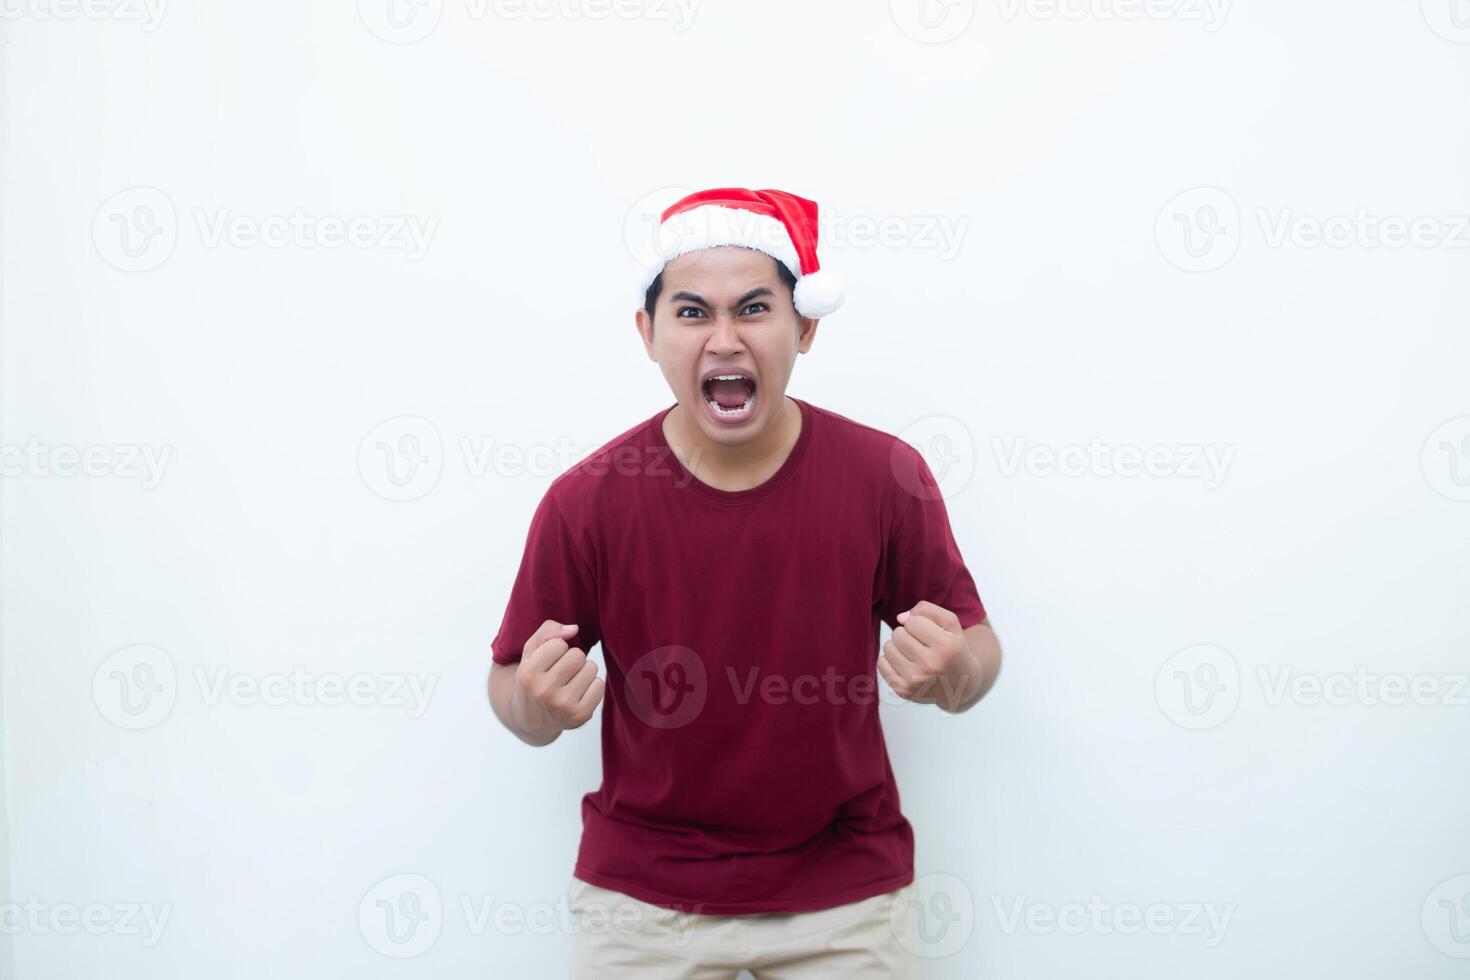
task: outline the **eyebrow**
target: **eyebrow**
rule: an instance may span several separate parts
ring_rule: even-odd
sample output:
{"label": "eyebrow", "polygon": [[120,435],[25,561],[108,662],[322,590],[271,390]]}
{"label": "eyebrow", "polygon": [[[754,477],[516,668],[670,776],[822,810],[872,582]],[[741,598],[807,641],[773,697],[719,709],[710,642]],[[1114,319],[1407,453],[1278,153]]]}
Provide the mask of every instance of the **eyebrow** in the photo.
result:
{"label": "eyebrow", "polygon": [[[768,287],[759,287],[749,291],[741,297],[731,306],[731,310],[740,309],[752,299],[763,296],[775,296],[773,290]],[[702,297],[697,294],[685,291],[674,292],[670,297],[670,302],[683,301],[691,302],[709,309],[711,305]]]}

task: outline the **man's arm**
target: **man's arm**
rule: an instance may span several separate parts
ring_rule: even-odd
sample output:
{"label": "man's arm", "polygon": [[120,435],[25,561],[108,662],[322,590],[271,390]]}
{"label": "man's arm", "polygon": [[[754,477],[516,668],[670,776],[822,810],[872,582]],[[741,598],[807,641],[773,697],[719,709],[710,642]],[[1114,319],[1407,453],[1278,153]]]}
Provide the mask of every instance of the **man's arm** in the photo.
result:
{"label": "man's arm", "polygon": [[941,707],[956,713],[965,712],[986,695],[994,684],[1001,666],[1002,654],[998,638],[989,624],[988,617],[981,622],[963,630],[967,648],[976,663],[976,669],[980,679],[978,688],[967,698],[961,700],[959,705],[951,709],[940,703]]}
{"label": "man's arm", "polygon": [[555,740],[565,730],[579,727],[590,720],[606,686],[598,675],[597,664],[566,641],[579,629],[576,625],[547,620],[525,643],[521,660],[513,664],[493,663],[488,684],[492,709],[504,725],[521,740],[533,746],[543,746]]}
{"label": "man's arm", "polygon": [[533,746],[543,746],[549,744],[561,735],[561,729],[550,727],[545,718],[537,716],[527,710],[528,705],[516,682],[517,664],[492,663],[489,681],[489,696],[493,711],[503,724],[522,741]]}

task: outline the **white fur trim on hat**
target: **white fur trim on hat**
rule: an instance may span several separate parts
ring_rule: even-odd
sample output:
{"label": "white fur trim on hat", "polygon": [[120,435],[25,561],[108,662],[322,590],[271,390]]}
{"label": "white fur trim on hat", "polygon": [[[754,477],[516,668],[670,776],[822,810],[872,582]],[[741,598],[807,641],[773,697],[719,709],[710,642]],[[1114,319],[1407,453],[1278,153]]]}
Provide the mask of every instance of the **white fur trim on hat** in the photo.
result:
{"label": "white fur trim on hat", "polygon": [[674,215],[660,225],[654,243],[656,257],[651,267],[645,268],[642,286],[644,293],[667,263],[680,256],[691,252],[728,245],[738,245],[758,250],[782,262],[795,277],[801,277],[799,258],[783,223],[775,218],[744,209],[731,208],[719,205],[703,205]]}

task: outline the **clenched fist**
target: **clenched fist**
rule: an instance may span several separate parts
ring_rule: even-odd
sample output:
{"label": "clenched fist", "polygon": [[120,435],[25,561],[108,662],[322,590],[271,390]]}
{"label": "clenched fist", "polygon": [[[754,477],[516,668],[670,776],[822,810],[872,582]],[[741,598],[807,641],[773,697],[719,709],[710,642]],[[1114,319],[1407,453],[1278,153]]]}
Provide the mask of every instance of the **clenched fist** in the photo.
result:
{"label": "clenched fist", "polygon": [[878,661],[878,671],[901,698],[918,703],[937,704],[951,711],[966,701],[983,679],[978,662],[970,651],[964,630],[954,612],[927,601],[921,601],[910,610],[897,615],[899,626],[884,645]]}
{"label": "clenched fist", "polygon": [[597,664],[581,650],[568,644],[568,639],[577,632],[577,625],[546,620],[525,643],[515,678],[527,721],[546,731],[558,731],[578,728],[590,719],[603,694],[605,681],[598,676]]}

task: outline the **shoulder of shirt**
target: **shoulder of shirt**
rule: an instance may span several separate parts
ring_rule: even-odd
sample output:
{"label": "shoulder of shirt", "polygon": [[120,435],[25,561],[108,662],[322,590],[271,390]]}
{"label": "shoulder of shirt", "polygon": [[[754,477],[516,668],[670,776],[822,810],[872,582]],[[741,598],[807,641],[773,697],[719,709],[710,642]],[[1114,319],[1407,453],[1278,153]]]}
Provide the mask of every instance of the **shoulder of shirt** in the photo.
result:
{"label": "shoulder of shirt", "polygon": [[918,450],[895,435],[857,421],[834,411],[808,403],[812,410],[826,420],[826,428],[833,438],[837,439],[842,450],[856,453],[856,459],[886,466],[890,463],[895,452],[901,456],[919,455]]}
{"label": "shoulder of shirt", "polygon": [[899,502],[921,499],[901,490],[906,486],[933,485],[933,478],[921,451],[898,436],[856,421],[831,410],[812,405],[813,409],[828,423],[824,428],[829,434],[829,451],[841,459],[844,471],[879,488],[878,496],[886,513],[897,507]]}

